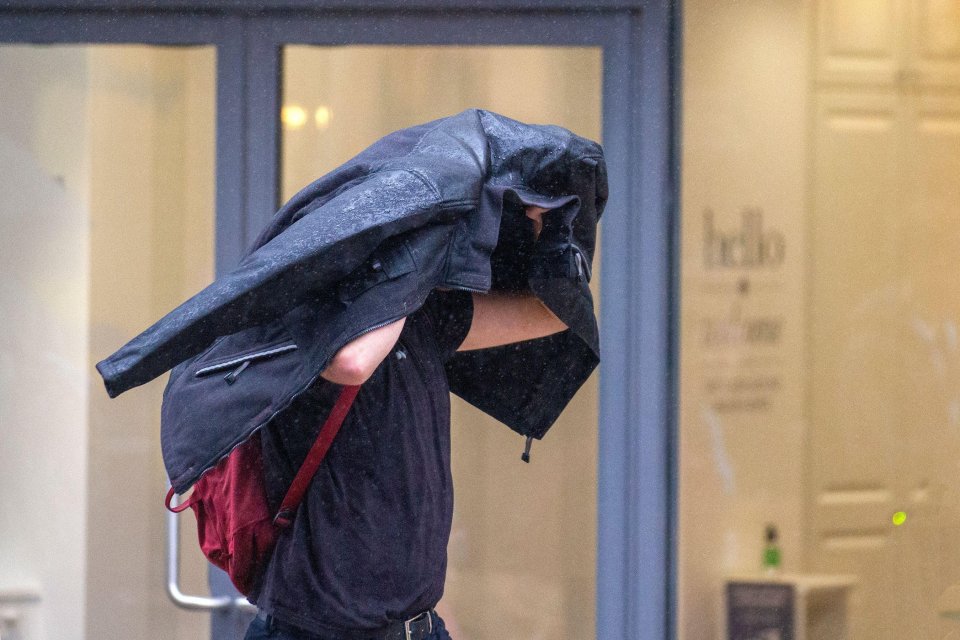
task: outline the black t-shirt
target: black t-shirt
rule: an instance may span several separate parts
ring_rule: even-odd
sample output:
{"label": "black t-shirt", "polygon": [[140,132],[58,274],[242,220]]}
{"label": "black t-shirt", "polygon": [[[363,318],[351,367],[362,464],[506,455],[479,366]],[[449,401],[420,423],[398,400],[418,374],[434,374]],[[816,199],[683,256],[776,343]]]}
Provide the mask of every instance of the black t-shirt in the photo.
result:
{"label": "black t-shirt", "polygon": [[[448,383],[443,366],[466,337],[472,318],[472,299],[469,291],[433,291],[422,308],[408,316],[397,343],[361,389],[305,496],[291,527],[282,533],[254,599],[260,608],[282,620],[317,634],[332,634],[377,628],[410,617],[435,605],[442,596],[446,569],[446,552],[452,519],[453,491],[450,464],[450,411]],[[322,378],[261,433],[267,489],[273,508],[278,506],[342,387]]]}

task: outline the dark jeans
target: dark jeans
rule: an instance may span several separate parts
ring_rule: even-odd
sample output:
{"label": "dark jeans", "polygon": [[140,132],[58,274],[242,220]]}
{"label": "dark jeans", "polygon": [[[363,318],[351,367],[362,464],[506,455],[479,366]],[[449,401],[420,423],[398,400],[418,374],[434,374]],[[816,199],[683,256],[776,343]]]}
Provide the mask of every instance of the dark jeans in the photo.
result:
{"label": "dark jeans", "polygon": [[[317,636],[312,634],[302,634],[286,629],[275,628],[275,625],[258,617],[253,620],[246,633],[244,640],[339,640],[338,638]],[[434,615],[434,624],[433,631],[425,640],[452,640],[444,625],[442,618],[438,615]]]}

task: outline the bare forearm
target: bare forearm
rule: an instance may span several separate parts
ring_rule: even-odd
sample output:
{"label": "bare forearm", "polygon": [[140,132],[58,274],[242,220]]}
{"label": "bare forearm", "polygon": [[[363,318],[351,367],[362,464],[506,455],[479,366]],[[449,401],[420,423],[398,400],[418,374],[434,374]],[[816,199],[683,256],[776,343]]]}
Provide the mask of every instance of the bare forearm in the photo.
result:
{"label": "bare forearm", "polygon": [[543,337],[565,330],[567,326],[548,309],[537,297],[530,294],[523,295],[517,294],[490,293],[473,295],[474,311],[470,330],[459,350],[466,350],[484,348]]}

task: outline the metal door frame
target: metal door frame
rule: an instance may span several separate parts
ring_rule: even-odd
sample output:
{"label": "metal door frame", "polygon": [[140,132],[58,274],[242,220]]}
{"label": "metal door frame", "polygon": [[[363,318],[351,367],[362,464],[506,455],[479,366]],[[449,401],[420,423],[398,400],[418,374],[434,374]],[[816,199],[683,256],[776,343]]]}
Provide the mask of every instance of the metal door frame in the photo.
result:
{"label": "metal door frame", "polygon": [[[610,198],[601,227],[603,294],[600,298],[601,353],[597,509],[596,629],[598,638],[671,640],[676,629],[677,391],[679,316],[679,164],[680,0],[531,0],[411,0],[400,10],[389,0],[7,0],[0,10],[0,43],[129,43],[155,45],[213,45],[217,47],[216,272],[229,271],[276,207],[279,169],[279,118],[262,118],[262,113],[279,113],[281,47],[285,44],[500,45],[599,46],[603,52],[603,140],[609,170]],[[240,624],[237,615],[216,613],[214,640],[227,640]]]}

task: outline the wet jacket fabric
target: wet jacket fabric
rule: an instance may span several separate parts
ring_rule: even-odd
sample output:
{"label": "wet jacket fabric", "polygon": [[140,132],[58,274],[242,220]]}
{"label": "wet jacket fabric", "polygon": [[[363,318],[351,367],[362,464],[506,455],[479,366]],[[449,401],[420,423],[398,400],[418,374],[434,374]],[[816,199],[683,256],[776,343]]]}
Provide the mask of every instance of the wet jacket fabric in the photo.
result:
{"label": "wet jacket fabric", "polygon": [[[111,398],[171,370],[161,412],[161,447],[172,486],[180,492],[309,388],[341,347],[360,335],[416,311],[434,288],[529,291],[540,298],[569,328],[551,336],[493,348],[459,352],[445,364],[451,391],[526,437],[541,438],[599,362],[599,339],[589,284],[598,221],[608,196],[602,147],[557,126],[525,124],[488,111],[474,109],[389,134],[340,167],[304,188],[279,210],[235,270],[221,276],[97,365]],[[522,207],[532,204],[552,209],[536,242]]]}

